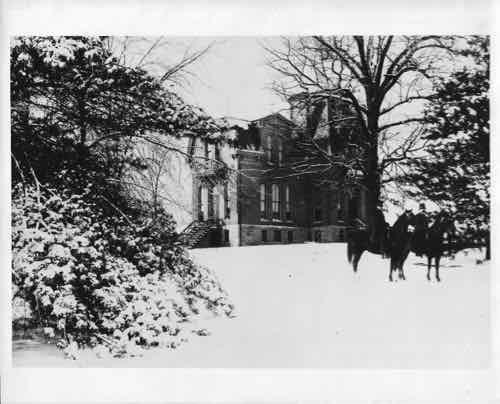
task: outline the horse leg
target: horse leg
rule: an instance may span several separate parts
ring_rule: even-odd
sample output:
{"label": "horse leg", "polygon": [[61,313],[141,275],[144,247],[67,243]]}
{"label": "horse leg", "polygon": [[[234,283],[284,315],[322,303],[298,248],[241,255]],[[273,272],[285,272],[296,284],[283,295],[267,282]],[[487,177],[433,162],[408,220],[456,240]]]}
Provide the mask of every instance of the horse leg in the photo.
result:
{"label": "horse leg", "polygon": [[392,276],[393,268],[395,267],[394,262],[394,257],[391,257],[390,262],[390,266],[389,281],[392,282],[393,280]]}
{"label": "horse leg", "polygon": [[427,264],[428,269],[427,274],[427,280],[429,281],[431,280],[430,276],[431,266],[431,260],[432,260],[431,256],[427,256],[428,263]]}
{"label": "horse leg", "polygon": [[353,247],[352,245],[353,243],[350,237],[349,236],[347,243],[347,255],[348,263],[352,263]]}
{"label": "horse leg", "polygon": [[442,257],[439,256],[435,257],[435,263],[436,279],[439,283],[440,281],[439,271],[440,259]]}
{"label": "horse leg", "polygon": [[406,280],[404,272],[404,264],[409,254],[409,248],[408,251],[405,251],[402,257],[400,267],[401,274],[401,278],[404,280]]}
{"label": "horse leg", "polygon": [[358,264],[361,257],[364,251],[362,250],[360,251],[355,251],[354,253],[353,264],[353,268],[354,272],[357,272],[358,268]]}

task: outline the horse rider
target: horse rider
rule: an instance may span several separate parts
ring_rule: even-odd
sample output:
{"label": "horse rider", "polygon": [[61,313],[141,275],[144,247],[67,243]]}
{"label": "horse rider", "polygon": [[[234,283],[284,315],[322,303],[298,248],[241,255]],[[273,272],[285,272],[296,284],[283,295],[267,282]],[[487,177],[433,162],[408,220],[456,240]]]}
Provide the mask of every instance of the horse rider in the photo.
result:
{"label": "horse rider", "polygon": [[426,210],[426,205],[422,201],[419,205],[419,211],[415,217],[415,231],[414,235],[415,245],[415,252],[417,256],[421,257],[424,252],[427,233],[429,222],[428,214]]}

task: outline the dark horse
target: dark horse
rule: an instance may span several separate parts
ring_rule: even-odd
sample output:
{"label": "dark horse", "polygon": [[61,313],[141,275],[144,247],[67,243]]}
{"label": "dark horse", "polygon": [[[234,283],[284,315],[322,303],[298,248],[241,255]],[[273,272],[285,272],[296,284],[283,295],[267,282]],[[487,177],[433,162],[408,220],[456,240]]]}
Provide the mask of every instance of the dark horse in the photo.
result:
{"label": "dark horse", "polygon": [[389,245],[390,267],[389,280],[393,282],[393,271],[398,271],[399,279],[405,280],[403,265],[410,251],[413,237],[413,233],[410,230],[409,226],[414,226],[415,220],[414,214],[410,211],[406,211],[401,215],[400,215],[390,230],[389,239]]}
{"label": "dark horse", "polygon": [[433,223],[429,228],[427,232],[422,251],[427,257],[428,270],[427,273],[427,279],[431,281],[430,274],[432,260],[434,257],[435,271],[435,276],[437,281],[440,281],[439,270],[440,260],[444,253],[444,252],[450,244],[455,232],[454,219],[447,213],[441,210],[437,215]]}
{"label": "dark horse", "polygon": [[372,253],[382,255],[390,253],[388,250],[383,251],[378,241],[374,243],[370,241],[370,233],[368,229],[357,228],[353,228],[348,230],[346,240],[347,238],[347,254],[348,262],[352,264],[354,272],[357,272],[358,266],[359,261],[364,251],[368,251]]}
{"label": "dark horse", "polygon": [[[448,239],[448,243],[453,236],[455,231],[453,220],[446,212],[442,211],[437,214],[432,225],[426,231],[422,246],[419,246],[423,254],[427,256],[428,265],[427,278],[430,282],[430,274],[432,259],[434,259],[436,280],[440,282],[439,271],[440,260],[447,246],[444,239]],[[390,278],[392,281],[392,271],[398,268],[404,279],[403,265],[408,256],[410,251],[414,252],[419,249],[416,248],[414,234],[410,232],[391,232],[391,271]]]}

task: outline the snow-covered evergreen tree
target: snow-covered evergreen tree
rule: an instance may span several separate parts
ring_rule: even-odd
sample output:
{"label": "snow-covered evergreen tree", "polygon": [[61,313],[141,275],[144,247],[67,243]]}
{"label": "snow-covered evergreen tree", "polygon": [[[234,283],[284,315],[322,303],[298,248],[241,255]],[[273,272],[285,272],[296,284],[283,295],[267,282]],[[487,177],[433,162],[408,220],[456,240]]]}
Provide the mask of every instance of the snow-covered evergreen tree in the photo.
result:
{"label": "snow-covered evergreen tree", "polygon": [[133,354],[137,348],[154,346],[173,347],[186,340],[187,320],[205,310],[218,314],[230,314],[233,308],[213,274],[193,262],[178,239],[172,216],[154,201],[148,202],[131,195],[123,181],[127,167],[147,168],[147,159],[133,152],[138,140],[178,152],[167,140],[185,135],[216,138],[220,132],[218,124],[200,110],[187,104],[176,94],[164,88],[161,81],[140,68],[124,66],[105,45],[103,38],[77,37],[24,37],[13,40],[11,51],[12,184],[12,276],[14,297],[28,303],[34,324],[43,327],[48,336],[57,338],[72,356],[76,347],[99,347],[116,355]]}
{"label": "snow-covered evergreen tree", "polygon": [[426,154],[413,160],[411,174],[405,178],[406,182],[417,186],[418,192],[413,194],[424,197],[453,212],[459,226],[462,246],[487,246],[487,257],[489,257],[490,207],[490,168],[489,85],[489,37],[474,36],[467,38],[467,44],[459,53],[465,59],[462,67],[436,83],[437,92],[429,104],[425,112],[427,124],[424,138],[427,142]]}
{"label": "snow-covered evergreen tree", "polygon": [[[218,124],[201,110],[185,103],[178,95],[166,89],[160,80],[138,67],[123,66],[119,60],[106,46],[104,39],[87,37],[25,37],[14,39],[11,50],[12,153],[23,170],[30,166],[42,180],[65,168],[64,163],[69,161],[82,163],[89,157],[99,160],[99,165],[117,179],[127,163],[134,163],[133,142],[139,140],[165,145],[164,139],[188,135],[213,138],[219,132]],[[20,174],[16,165],[13,171],[15,178]]]}

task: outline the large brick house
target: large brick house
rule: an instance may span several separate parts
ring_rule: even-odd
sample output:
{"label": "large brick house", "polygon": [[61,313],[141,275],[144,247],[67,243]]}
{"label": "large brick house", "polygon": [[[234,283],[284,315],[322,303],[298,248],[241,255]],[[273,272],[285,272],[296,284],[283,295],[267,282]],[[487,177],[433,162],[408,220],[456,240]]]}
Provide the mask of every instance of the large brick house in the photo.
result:
{"label": "large brick house", "polygon": [[[342,187],[333,182],[319,181],[316,172],[296,168],[302,164],[307,166],[307,158],[294,147],[297,136],[297,120],[309,119],[308,127],[314,132],[313,136],[321,137],[323,131],[328,130],[328,114],[332,113],[330,103],[325,103],[305,112],[292,109],[292,121],[279,114],[272,114],[251,122],[246,129],[235,125],[228,137],[235,140],[229,145],[222,146],[198,139],[190,140],[189,153],[203,163],[194,167],[192,185],[193,221],[184,232],[186,243],[192,247],[222,246],[227,245],[236,246],[279,243],[299,243],[307,241],[328,242],[344,241],[346,227],[358,219],[365,220],[366,213],[363,193],[359,189]],[[324,151],[330,154],[332,145],[327,142]]]}

